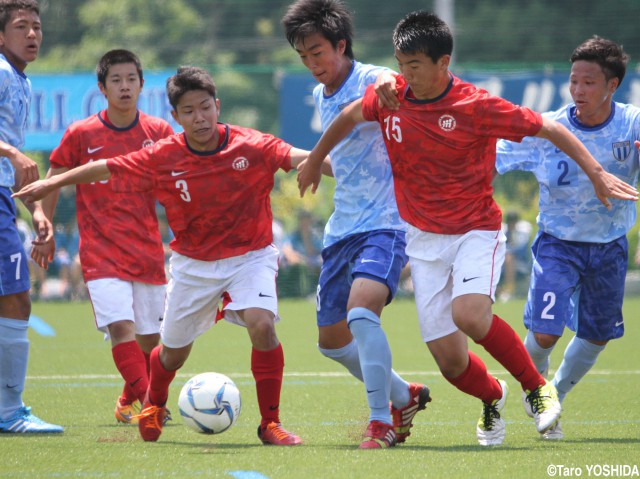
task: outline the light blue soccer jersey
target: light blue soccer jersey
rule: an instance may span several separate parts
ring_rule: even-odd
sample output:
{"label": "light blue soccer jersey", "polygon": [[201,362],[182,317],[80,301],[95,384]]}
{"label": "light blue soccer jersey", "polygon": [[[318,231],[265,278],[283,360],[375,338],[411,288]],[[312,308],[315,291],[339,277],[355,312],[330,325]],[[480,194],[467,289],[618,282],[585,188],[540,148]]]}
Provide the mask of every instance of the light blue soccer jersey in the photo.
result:
{"label": "light blue soccer jersey", "polygon": [[[23,147],[28,118],[31,93],[31,83],[24,73],[17,71],[7,60],[4,55],[0,54],[0,140],[5,142],[19,149]],[[13,187],[15,179],[15,171],[10,161],[5,157],[0,157],[0,187]]]}
{"label": "light blue soccer jersey", "polygon": [[[352,234],[383,229],[405,230],[405,226],[398,213],[394,192],[392,172],[385,145],[378,124],[374,122],[365,122],[357,125],[352,132],[333,149],[330,154],[336,185],[334,197],[334,211],[325,227],[324,244],[325,248]],[[328,96],[323,93],[324,85],[320,84],[316,86],[313,92],[315,103],[320,115],[323,132],[346,106],[363,96],[366,87],[373,83],[383,68],[354,61],[350,73],[336,92]]]}
{"label": "light blue soccer jersey", "polygon": [[[612,207],[610,211],[598,200],[590,180],[577,164],[547,140],[535,137],[529,137],[518,143],[502,140],[498,141],[496,168],[500,174],[514,170],[530,171],[535,175],[540,185],[539,214],[537,220],[540,230],[562,240],[598,243],[607,243],[625,235],[636,221],[636,205],[633,201],[611,200]],[[613,102],[611,116],[602,124],[595,127],[588,127],[579,123],[575,117],[575,105],[571,104],[555,112],[545,113],[545,117],[553,119],[563,124],[580,139],[589,151],[605,170],[634,186],[638,185],[639,155],[633,141],[640,140],[640,109],[632,105]]]}

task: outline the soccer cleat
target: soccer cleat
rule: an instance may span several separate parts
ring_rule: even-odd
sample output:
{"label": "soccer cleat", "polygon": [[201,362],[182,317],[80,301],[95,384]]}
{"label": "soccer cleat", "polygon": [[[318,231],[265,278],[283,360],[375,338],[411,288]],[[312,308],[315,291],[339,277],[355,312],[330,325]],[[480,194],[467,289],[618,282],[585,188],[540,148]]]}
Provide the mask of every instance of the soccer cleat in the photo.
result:
{"label": "soccer cleat", "polygon": [[114,413],[116,419],[119,423],[132,424],[138,424],[137,416],[140,412],[141,408],[140,402],[136,400],[136,401],[132,403],[124,406],[121,402],[121,398],[118,398],[116,404]]}
{"label": "soccer cleat", "polygon": [[45,434],[62,433],[64,430],[62,426],[46,423],[46,422],[31,414],[31,408],[23,406],[17,410],[11,418],[5,421],[0,421],[0,433],[36,433]]}
{"label": "soccer cleat", "polygon": [[545,381],[544,385],[540,386],[532,391],[527,391],[526,401],[530,406],[534,416],[538,432],[543,433],[553,426],[559,420],[561,413],[561,405],[558,398],[556,389],[549,381]]}
{"label": "soccer cleat", "polygon": [[541,439],[546,440],[563,440],[564,436],[561,426],[560,421],[557,421],[553,426],[543,433],[541,435]]}
{"label": "soccer cleat", "polygon": [[397,441],[396,433],[393,425],[386,424],[380,421],[375,420],[370,422],[363,436],[363,440],[358,449],[381,449],[395,446]]}
{"label": "soccer cleat", "polygon": [[162,430],[165,420],[165,408],[161,406],[157,406],[145,403],[140,414],[136,416],[138,423],[139,432],[144,441],[157,441],[162,432]]}
{"label": "soccer cleat", "polygon": [[424,385],[416,383],[409,383],[409,391],[411,398],[407,405],[401,408],[397,409],[391,405],[391,414],[396,434],[396,443],[403,443],[411,434],[410,430],[412,426],[412,421],[418,411],[425,410],[427,403],[431,402],[430,391],[428,387]]}
{"label": "soccer cleat", "polygon": [[302,439],[298,436],[285,430],[280,423],[270,422],[265,427],[259,426],[257,431],[257,435],[264,445],[290,446],[302,444]]}
{"label": "soccer cleat", "polygon": [[535,417],[533,412],[531,408],[531,406],[527,400],[527,393],[524,391],[522,391],[522,399],[523,405],[525,412],[530,418],[534,418]]}
{"label": "soccer cleat", "polygon": [[491,404],[483,402],[483,406],[482,415],[478,421],[476,431],[479,444],[485,446],[501,445],[506,437],[505,423],[500,414],[505,405],[508,392],[508,387],[506,382],[502,380],[498,380],[503,392],[502,397],[493,401]]}

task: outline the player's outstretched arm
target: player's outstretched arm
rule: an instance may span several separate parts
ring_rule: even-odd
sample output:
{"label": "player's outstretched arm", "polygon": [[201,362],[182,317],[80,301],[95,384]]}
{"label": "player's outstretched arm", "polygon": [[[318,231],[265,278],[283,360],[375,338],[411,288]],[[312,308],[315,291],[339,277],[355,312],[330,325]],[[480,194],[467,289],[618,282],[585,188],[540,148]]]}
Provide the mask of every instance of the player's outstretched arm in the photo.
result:
{"label": "player's outstretched arm", "polygon": [[[290,153],[290,157],[292,166],[298,170],[298,172],[302,171],[306,165],[306,160],[310,152],[308,150],[304,150],[293,147]],[[321,173],[326,176],[334,177],[331,165],[330,158],[327,156],[323,161],[321,167]]]}
{"label": "player's outstretched arm", "polygon": [[610,210],[611,206],[609,198],[637,201],[638,197],[637,189],[613,175],[605,171],[580,141],[563,125],[551,119],[543,118],[543,127],[536,136],[546,138],[575,161],[583,170],[592,182],[597,196],[602,203]]}
{"label": "player's outstretched arm", "polygon": [[349,105],[338,115],[321,137],[307,158],[304,169],[298,171],[298,184],[301,198],[303,197],[307,189],[311,185],[311,192],[315,193],[320,182],[322,165],[332,149],[353,130],[357,123],[366,121],[362,115],[361,107],[362,99],[360,98]]}
{"label": "player's outstretched arm", "polygon": [[28,204],[43,198],[53,191],[67,185],[89,183],[98,181],[107,180],[112,176],[107,166],[106,160],[98,160],[67,171],[64,173],[44,179],[28,185],[11,196],[22,199],[25,204]]}

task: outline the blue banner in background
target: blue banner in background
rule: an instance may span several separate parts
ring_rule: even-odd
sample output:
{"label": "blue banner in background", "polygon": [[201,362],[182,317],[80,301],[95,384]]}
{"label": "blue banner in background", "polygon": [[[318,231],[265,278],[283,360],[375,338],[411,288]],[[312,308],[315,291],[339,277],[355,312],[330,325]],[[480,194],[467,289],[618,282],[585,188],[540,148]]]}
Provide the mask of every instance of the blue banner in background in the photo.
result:
{"label": "blue banner in background", "polygon": [[[528,72],[524,73],[495,74],[483,73],[467,73],[459,75],[463,80],[471,82],[495,95],[500,96],[516,104],[526,106],[540,112],[556,110],[571,101],[568,80],[568,72],[549,74],[537,72]],[[281,138],[299,148],[311,149],[320,137],[321,124],[313,102],[312,91],[317,84],[310,74],[284,74],[281,85],[280,111]],[[640,106],[640,73],[628,72],[621,86],[613,97],[617,101]]]}
{"label": "blue banner in background", "polygon": [[[106,107],[106,101],[98,88],[95,73],[82,73],[81,74],[29,75],[33,88],[31,109],[25,149],[32,150],[51,151],[58,145],[63,133],[72,122],[88,117]],[[502,74],[474,73],[469,72],[459,76],[485,89],[491,93],[541,112],[554,110],[571,101],[568,88],[568,72],[548,74],[537,72]],[[316,83],[309,73],[286,73],[281,77],[279,89],[280,93],[280,137],[299,148],[312,149],[320,135],[322,127],[313,102],[312,91]],[[145,72],[145,83],[139,102],[140,110],[168,121],[177,132],[181,130],[171,116],[171,108],[166,97],[165,86],[166,79],[176,72],[169,70],[154,72]],[[619,101],[640,106],[640,73],[629,72],[614,98]]]}
{"label": "blue banner in background", "polygon": [[[106,107],[106,100],[98,87],[95,73],[77,74],[28,75],[32,83],[32,100],[25,149],[33,151],[51,151],[58,145],[66,128],[73,122],[87,117],[98,112]],[[167,120],[176,131],[182,130],[171,117],[171,110],[165,91],[166,79],[176,72],[172,70],[156,72],[145,72],[144,77],[145,82],[138,104],[141,111]]]}

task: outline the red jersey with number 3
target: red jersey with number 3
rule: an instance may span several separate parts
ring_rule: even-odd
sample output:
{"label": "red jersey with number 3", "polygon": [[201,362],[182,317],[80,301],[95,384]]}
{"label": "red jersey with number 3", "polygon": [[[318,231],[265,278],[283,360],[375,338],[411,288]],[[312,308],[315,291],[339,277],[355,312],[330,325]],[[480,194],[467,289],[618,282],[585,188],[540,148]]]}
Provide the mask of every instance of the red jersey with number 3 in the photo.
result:
{"label": "red jersey with number 3", "polygon": [[[164,254],[155,210],[156,198],[147,192],[115,193],[106,180],[97,183],[76,185],[77,218],[80,237],[79,253],[85,281],[107,278],[111,278],[155,284],[166,284],[164,268]],[[139,112],[133,124],[126,128],[117,128],[108,121],[105,110],[97,114],[72,124],[65,132],[60,144],[52,153],[50,159],[52,168],[74,168],[90,162],[123,154],[141,149],[148,149],[157,141],[174,133],[171,126],[164,120]]]}
{"label": "red jersey with number 3", "polygon": [[542,127],[541,115],[525,107],[518,106],[463,81],[452,75],[451,82],[441,96],[432,100],[415,100],[403,76],[397,76],[397,87],[400,110],[392,110],[380,107],[372,84],[366,89],[362,104],[362,113],[365,119],[379,122],[391,161],[397,202],[400,214],[404,220],[423,231],[441,234],[463,234],[471,230],[498,230],[501,226],[501,210],[494,200],[492,182],[496,156],[496,140],[501,138],[520,142],[523,137],[536,135]]}
{"label": "red jersey with number 3", "polygon": [[186,142],[184,133],[174,135],[159,142],[152,148],[108,160],[112,186],[116,191],[154,191],[166,211],[168,223],[174,235],[170,247],[178,253],[197,260],[212,261],[240,255],[263,248],[272,243],[272,215],[269,196],[274,184],[274,176],[278,169],[291,170],[290,145],[271,135],[247,128],[230,125],[218,124],[220,139],[218,146],[214,151],[200,152],[191,149]]}

